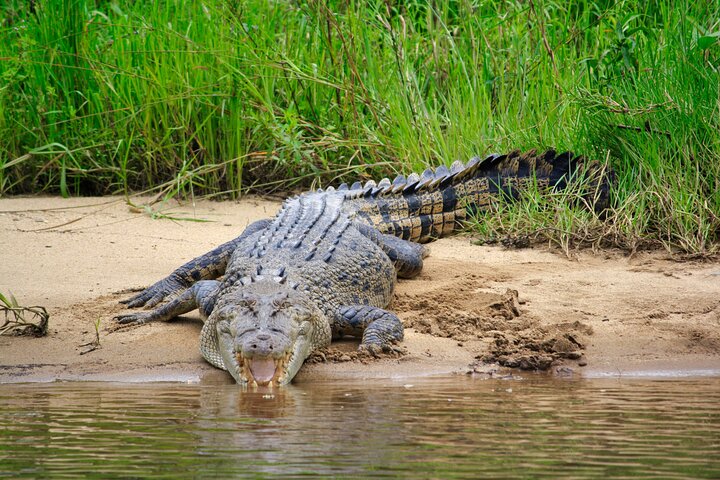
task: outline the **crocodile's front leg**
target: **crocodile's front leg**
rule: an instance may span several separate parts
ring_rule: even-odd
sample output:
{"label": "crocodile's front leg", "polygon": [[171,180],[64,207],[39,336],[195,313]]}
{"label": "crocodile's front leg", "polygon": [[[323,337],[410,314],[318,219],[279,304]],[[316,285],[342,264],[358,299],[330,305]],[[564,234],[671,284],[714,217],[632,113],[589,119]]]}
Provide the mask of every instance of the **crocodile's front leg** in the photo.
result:
{"label": "crocodile's front leg", "polygon": [[131,298],[120,301],[131,307],[137,307],[141,306],[152,307],[164,300],[176,296],[184,291],[197,281],[214,279],[223,275],[230,257],[237,246],[243,239],[265,228],[271,220],[265,219],[250,224],[239,237],[223,244],[211,251],[188,262],[178,268],[169,275]]}
{"label": "crocodile's front leg", "polygon": [[197,282],[178,296],[169,302],[158,308],[150,311],[143,311],[126,314],[122,314],[115,317],[116,321],[121,324],[142,324],[154,321],[166,321],[183,314],[198,308],[204,321],[209,316],[214,307],[217,294],[219,290],[220,282],[213,280],[205,280]]}
{"label": "crocodile's front leg", "polygon": [[400,320],[394,313],[378,307],[363,305],[348,305],[340,308],[333,324],[332,330],[334,338],[340,338],[345,335],[349,335],[362,338],[360,349],[368,351],[374,355],[384,352],[390,352],[395,350],[394,344],[402,340],[404,335],[403,325]]}

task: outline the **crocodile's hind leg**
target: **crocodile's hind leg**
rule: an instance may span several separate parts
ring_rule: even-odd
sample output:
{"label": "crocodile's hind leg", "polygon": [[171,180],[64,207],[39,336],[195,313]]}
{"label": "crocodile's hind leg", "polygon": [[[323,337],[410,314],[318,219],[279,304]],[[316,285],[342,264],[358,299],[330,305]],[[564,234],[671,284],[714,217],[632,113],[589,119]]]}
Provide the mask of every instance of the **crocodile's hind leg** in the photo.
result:
{"label": "crocodile's hind leg", "polygon": [[152,307],[164,300],[175,296],[181,293],[197,281],[214,279],[223,275],[230,257],[237,246],[243,239],[263,229],[270,223],[271,219],[263,219],[250,224],[239,237],[223,244],[213,250],[186,263],[161,280],[131,298],[121,301],[131,307],[137,307],[141,306]]}
{"label": "crocodile's hind leg", "polygon": [[184,313],[186,313],[198,308],[204,321],[209,316],[214,307],[216,297],[219,290],[220,282],[213,280],[205,280],[197,282],[187,289],[180,295],[157,309],[118,315],[115,319],[119,324],[142,324],[154,321],[166,321]]}
{"label": "crocodile's hind leg", "polygon": [[429,252],[428,248],[420,244],[402,239],[388,234],[381,234],[380,246],[394,264],[399,277],[408,279],[417,276],[421,271],[423,267],[423,258],[427,256]]}
{"label": "crocodile's hind leg", "polygon": [[429,251],[425,246],[390,235],[381,233],[374,228],[366,225],[359,225],[358,229],[361,233],[377,243],[388,256],[395,266],[399,278],[412,278],[419,274],[423,267],[423,258],[427,256]]}
{"label": "crocodile's hind leg", "polygon": [[340,308],[333,323],[332,330],[334,338],[340,338],[346,335],[362,338],[360,349],[368,351],[374,355],[384,352],[390,352],[396,350],[394,344],[402,340],[404,335],[403,326],[399,318],[393,313],[378,307],[363,305],[347,305]]}

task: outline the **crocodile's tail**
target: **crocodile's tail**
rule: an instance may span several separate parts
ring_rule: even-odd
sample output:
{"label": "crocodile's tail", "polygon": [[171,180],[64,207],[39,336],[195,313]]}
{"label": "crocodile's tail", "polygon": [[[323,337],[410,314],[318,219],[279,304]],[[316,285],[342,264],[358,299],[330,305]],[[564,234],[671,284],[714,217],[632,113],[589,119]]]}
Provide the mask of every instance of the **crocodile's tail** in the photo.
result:
{"label": "crocodile's tail", "polygon": [[599,212],[607,207],[610,175],[596,163],[587,163],[583,157],[567,152],[558,154],[553,149],[539,154],[532,150],[526,153],[514,152],[504,155],[491,155],[482,160],[477,156],[465,164],[458,161],[449,167],[441,166],[434,170],[428,169],[421,174],[414,173],[406,177],[400,175],[391,181],[386,178],[377,183],[371,180],[363,185],[357,182],[351,186],[344,184],[337,188],[344,192],[346,200],[359,217],[382,232],[394,235],[407,240],[423,243],[450,233],[475,212],[489,208],[494,196],[504,195],[517,198],[524,186],[536,184],[541,188],[561,190],[580,176],[589,177],[588,188],[581,198],[592,208]]}

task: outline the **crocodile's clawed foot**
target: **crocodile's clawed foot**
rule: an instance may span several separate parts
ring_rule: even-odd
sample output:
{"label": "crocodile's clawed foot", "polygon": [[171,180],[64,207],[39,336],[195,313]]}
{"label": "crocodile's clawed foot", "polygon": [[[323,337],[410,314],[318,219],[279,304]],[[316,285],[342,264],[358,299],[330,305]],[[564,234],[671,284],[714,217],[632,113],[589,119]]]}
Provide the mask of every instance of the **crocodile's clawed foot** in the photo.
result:
{"label": "crocodile's clawed foot", "polygon": [[157,282],[129,299],[119,301],[131,308],[144,306],[150,308],[155,306],[162,301],[173,297],[184,291],[188,287],[182,281],[171,275],[171,276]]}
{"label": "crocodile's clawed foot", "polygon": [[381,344],[369,343],[371,344],[362,344],[359,346],[358,353],[362,355],[371,356],[375,358],[379,358],[391,356],[392,357],[398,357],[406,354],[405,350],[396,345],[387,343]]}
{"label": "crocodile's clawed foot", "polygon": [[137,312],[126,314],[122,314],[117,316],[113,318],[119,327],[128,326],[141,325],[150,322],[152,319],[152,312],[147,311],[143,312]]}
{"label": "crocodile's clawed foot", "polygon": [[131,308],[139,307],[143,306],[152,307],[161,302],[169,294],[164,289],[158,288],[154,285],[144,290],[138,294],[128,299],[119,301]]}

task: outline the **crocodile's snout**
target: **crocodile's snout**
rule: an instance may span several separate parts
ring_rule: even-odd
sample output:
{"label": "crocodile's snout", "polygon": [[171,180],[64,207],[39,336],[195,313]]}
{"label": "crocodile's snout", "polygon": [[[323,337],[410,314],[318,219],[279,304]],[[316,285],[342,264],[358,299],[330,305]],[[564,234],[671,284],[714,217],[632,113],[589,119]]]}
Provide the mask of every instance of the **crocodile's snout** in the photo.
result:
{"label": "crocodile's snout", "polygon": [[282,351],[282,345],[280,345],[280,339],[274,338],[268,333],[259,333],[253,338],[249,338],[244,341],[241,349],[247,356],[260,357],[268,357],[273,355],[277,351]]}
{"label": "crocodile's snout", "polygon": [[245,373],[250,381],[254,381],[259,385],[267,385],[278,380],[284,371],[292,349],[292,345],[287,336],[277,332],[260,331],[248,334],[241,338],[236,339],[236,357],[239,365],[245,366]]}
{"label": "crocodile's snout", "polygon": [[253,381],[259,385],[269,385],[278,382],[283,376],[292,353],[293,344],[287,332],[283,332],[276,328],[273,332],[265,330],[247,332],[235,338],[235,359],[243,375],[248,382]]}

